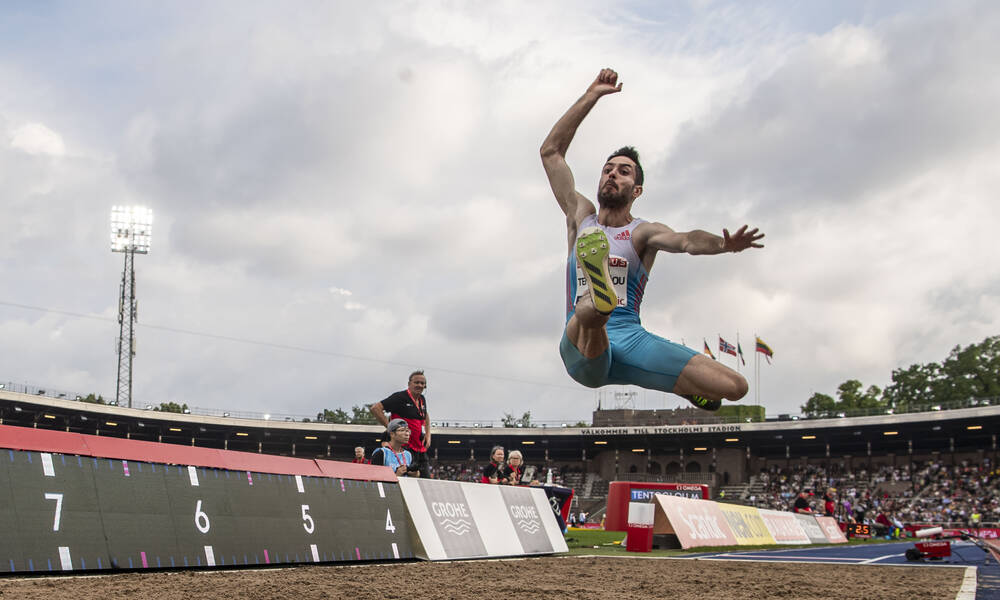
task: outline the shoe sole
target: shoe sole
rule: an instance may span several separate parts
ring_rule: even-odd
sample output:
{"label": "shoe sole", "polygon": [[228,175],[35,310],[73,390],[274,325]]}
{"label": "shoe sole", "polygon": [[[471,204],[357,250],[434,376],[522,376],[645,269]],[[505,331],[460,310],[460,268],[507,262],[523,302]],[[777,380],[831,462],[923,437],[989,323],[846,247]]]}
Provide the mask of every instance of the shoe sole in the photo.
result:
{"label": "shoe sole", "polygon": [[589,228],[582,231],[576,242],[576,256],[588,284],[591,299],[596,309],[603,314],[610,314],[618,305],[618,297],[612,285],[608,269],[608,259],[610,252],[610,246],[607,238],[603,231],[597,228]]}
{"label": "shoe sole", "polygon": [[703,398],[700,399],[705,403],[703,405],[694,399],[697,397],[690,395],[683,395],[682,397],[689,401],[693,405],[697,408],[708,411],[714,412],[720,409],[722,404],[721,400],[714,400],[714,401]]}

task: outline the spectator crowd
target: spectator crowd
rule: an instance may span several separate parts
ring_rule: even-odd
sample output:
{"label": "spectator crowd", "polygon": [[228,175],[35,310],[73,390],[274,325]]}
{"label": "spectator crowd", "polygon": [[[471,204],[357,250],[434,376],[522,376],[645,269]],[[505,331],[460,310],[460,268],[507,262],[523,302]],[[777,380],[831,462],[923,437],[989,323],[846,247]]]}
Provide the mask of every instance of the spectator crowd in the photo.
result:
{"label": "spectator crowd", "polygon": [[980,465],[965,461],[952,465],[938,461],[918,462],[903,467],[881,466],[870,472],[866,469],[850,470],[841,462],[827,466],[812,464],[783,467],[772,466],[756,475],[756,492],[743,499],[756,507],[779,510],[828,514],[842,521],[867,523],[887,531],[908,524],[948,524],[952,526],[975,527],[983,523],[1000,521],[1000,472],[987,457]]}

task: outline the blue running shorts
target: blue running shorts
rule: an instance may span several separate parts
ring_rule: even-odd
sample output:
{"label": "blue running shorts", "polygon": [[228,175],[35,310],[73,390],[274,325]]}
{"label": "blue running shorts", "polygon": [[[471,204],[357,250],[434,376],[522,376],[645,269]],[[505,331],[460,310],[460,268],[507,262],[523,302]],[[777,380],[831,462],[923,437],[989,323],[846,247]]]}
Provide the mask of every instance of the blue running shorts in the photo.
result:
{"label": "blue running shorts", "polygon": [[671,393],[682,370],[697,352],[690,348],[673,342],[646,331],[639,323],[631,322],[614,323],[610,320],[607,326],[610,348],[596,358],[586,359],[566,336],[565,329],[560,344],[560,353],[567,371],[572,378],[582,385],[593,388],[609,385],[635,385],[645,388]]}

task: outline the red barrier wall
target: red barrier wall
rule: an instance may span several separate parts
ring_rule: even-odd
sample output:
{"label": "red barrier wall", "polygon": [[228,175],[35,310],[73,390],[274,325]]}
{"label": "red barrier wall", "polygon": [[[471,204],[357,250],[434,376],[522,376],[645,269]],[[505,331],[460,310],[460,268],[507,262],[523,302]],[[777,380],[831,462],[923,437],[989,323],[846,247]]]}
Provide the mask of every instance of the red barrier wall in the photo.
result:
{"label": "red barrier wall", "polygon": [[30,451],[38,451],[136,461],[153,462],[287,475],[296,475],[390,482],[398,481],[394,471],[385,467],[326,460],[298,458],[150,442],[12,426],[0,425],[0,448]]}

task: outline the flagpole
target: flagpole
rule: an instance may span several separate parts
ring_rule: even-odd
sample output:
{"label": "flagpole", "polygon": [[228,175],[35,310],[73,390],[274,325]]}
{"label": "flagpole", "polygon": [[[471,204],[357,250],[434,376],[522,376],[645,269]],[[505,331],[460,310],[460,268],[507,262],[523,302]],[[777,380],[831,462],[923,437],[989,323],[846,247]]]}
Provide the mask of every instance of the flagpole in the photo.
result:
{"label": "flagpole", "polygon": [[[741,347],[740,344],[739,333],[737,330],[737,346],[738,354]],[[737,368],[737,372],[740,373],[740,359],[738,355],[737,357],[736,364]]]}
{"label": "flagpole", "polygon": [[759,354],[761,353],[756,350],[756,343],[757,335],[755,332],[755,348],[754,352],[755,356],[755,397],[757,406],[761,405],[760,404],[759,397],[759,382],[760,378],[759,373]]}

